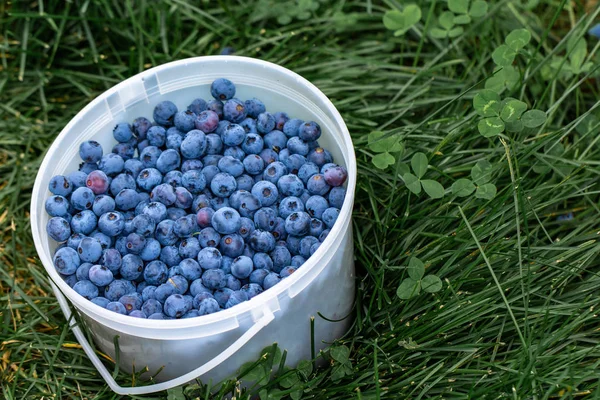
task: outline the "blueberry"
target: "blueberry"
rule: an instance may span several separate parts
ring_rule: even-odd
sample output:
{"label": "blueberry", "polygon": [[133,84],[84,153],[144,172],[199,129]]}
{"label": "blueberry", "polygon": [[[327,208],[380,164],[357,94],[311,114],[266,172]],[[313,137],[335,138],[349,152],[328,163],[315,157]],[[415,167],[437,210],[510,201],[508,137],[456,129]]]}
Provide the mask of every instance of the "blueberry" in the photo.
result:
{"label": "blueberry", "polygon": [[[135,190],[131,189],[123,189],[115,196],[115,200],[116,208],[119,210],[125,211],[135,209],[139,202],[138,194]],[[168,186],[172,188],[169,184]]]}
{"label": "blueberry", "polygon": [[91,298],[91,302],[105,309],[110,302],[110,301],[104,297],[96,297],[92,299]]}
{"label": "blueberry", "polygon": [[145,148],[149,146],[148,140],[146,139],[143,140],[138,142],[137,146],[138,150],[138,153],[142,154],[141,153]]}
{"label": "blueberry", "polygon": [[336,166],[328,169],[324,173],[324,178],[326,182],[329,186],[336,187],[341,186],[346,180],[348,175],[347,171],[344,167],[340,166]]}
{"label": "blueberry", "polygon": [[225,275],[223,271],[219,269],[209,269],[203,273],[202,278],[203,285],[207,288],[213,290],[221,289],[225,287]]}
{"label": "blueberry", "polygon": [[170,171],[172,171],[180,167],[181,159],[178,151],[171,149],[167,149],[161,153],[156,163],[156,167],[161,173],[165,174]]}
{"label": "blueberry", "polygon": [[94,284],[100,287],[106,286],[110,284],[113,280],[113,272],[104,265],[93,265],[89,271],[89,280]]}
{"label": "blueberry", "polygon": [[207,181],[205,175],[201,171],[197,170],[191,170],[184,173],[181,179],[181,183],[183,187],[187,189],[190,193],[197,194],[204,190],[206,186]]}
{"label": "blueberry", "polygon": [[337,167],[337,164],[330,162],[331,163],[327,163],[322,166],[321,167],[320,172],[321,174],[325,174],[329,169]]}
{"label": "blueberry", "polygon": [[275,119],[273,115],[268,112],[261,112],[257,117],[257,131],[263,134],[266,134],[272,131],[275,127]]}
{"label": "blueberry", "polygon": [[249,300],[250,299],[261,293],[264,289],[259,285],[254,283],[250,283],[245,285],[241,288],[241,291],[245,292],[248,296]]}
{"label": "blueberry", "polygon": [[[79,233],[75,233],[71,235],[67,241],[67,246],[68,246],[73,249],[77,250],[77,247],[83,238],[86,237],[84,234]],[[71,229],[71,227],[69,224],[69,229]]]}
{"label": "blueberry", "polygon": [[225,306],[226,309],[230,308],[236,305],[248,300],[248,295],[246,292],[239,290],[232,292]]}
{"label": "blueberry", "polygon": [[289,139],[288,138],[287,147],[291,153],[289,154],[298,154],[304,156],[308,155],[309,151],[309,147],[308,143],[303,141],[303,140],[296,136]]}
{"label": "blueberry", "polygon": [[253,263],[251,258],[242,255],[234,259],[231,266],[231,272],[234,277],[241,279],[245,279],[249,277],[253,270]]}
{"label": "blueberry", "polygon": [[331,229],[335,223],[339,215],[340,210],[334,207],[330,207],[323,212],[322,219],[326,226]]}
{"label": "blueberry", "polygon": [[272,271],[279,272],[284,266],[290,265],[292,256],[288,249],[282,246],[276,246],[274,250],[270,254],[270,256],[273,261],[273,266]]}
{"label": "blueberry", "polygon": [[297,176],[306,184],[309,178],[313,176],[314,175],[319,173],[319,169],[317,165],[311,162],[306,162],[299,168]]}
{"label": "blueberry", "polygon": [[103,251],[113,246],[113,239],[109,236],[96,229],[90,235],[90,237],[95,239],[99,241],[103,250]]}
{"label": "blueberry", "polygon": [[287,144],[287,138],[284,133],[278,130],[273,130],[263,136],[265,147],[270,148],[277,152],[285,148]]}
{"label": "blueberry", "polygon": [[259,229],[271,232],[275,226],[278,213],[273,209],[269,207],[264,207],[256,211],[254,215],[254,222],[256,229]]}
{"label": "blueberry", "polygon": [[252,154],[245,157],[243,161],[243,165],[245,170],[248,174],[255,175],[260,174],[264,169],[264,160],[259,156],[255,154]]}
{"label": "blueberry", "polygon": [[288,174],[281,177],[277,183],[278,188],[280,193],[284,196],[294,196],[296,197],[301,195],[304,189],[304,185],[302,181],[296,175],[292,174]]}
{"label": "blueberry", "polygon": [[219,160],[217,165],[220,171],[232,175],[233,177],[237,177],[242,175],[244,171],[244,165],[241,161],[236,158],[229,156],[224,156]]}
{"label": "blueberry", "polygon": [[303,238],[297,236],[289,235],[286,241],[288,250],[289,250],[292,255],[298,255],[299,253],[300,247],[300,243]]}
{"label": "blueberry", "polygon": [[279,156],[277,152],[276,152],[272,149],[267,148],[262,150],[259,155],[262,157],[265,162],[265,165],[267,165],[267,167],[271,164],[275,162],[279,161]]}
{"label": "blueberry", "polygon": [[317,242],[319,243],[315,243],[311,246],[310,251],[311,256],[317,251],[320,246],[321,242]]}
{"label": "blueberry", "polygon": [[267,253],[273,250],[275,246],[275,239],[271,233],[267,231],[256,229],[251,233],[249,238],[248,243],[252,249],[258,252],[263,252]]}
{"label": "blueberry", "polygon": [[203,131],[195,129],[188,132],[185,137],[181,144],[180,150],[182,155],[186,158],[191,159],[199,158],[205,152],[207,144],[206,136]]}
{"label": "blueberry", "polygon": [[285,122],[285,123],[282,130],[286,136],[290,138],[292,137],[296,137],[298,136],[298,132],[301,125],[305,122],[299,119],[290,119]]}
{"label": "blueberry", "polygon": [[229,146],[231,147],[227,147],[223,153],[224,156],[230,156],[234,158],[236,158],[241,161],[246,157],[246,153],[241,147],[237,146]]}
{"label": "blueberry", "polygon": [[325,229],[325,225],[321,220],[314,218],[311,219],[309,234],[310,235],[318,238],[320,235]]}
{"label": "blueberry", "polygon": [[121,303],[117,301],[113,301],[108,304],[107,303],[106,309],[110,311],[124,315],[127,315],[127,311],[124,305]]}
{"label": "blueberry", "polygon": [[243,254],[244,248],[244,239],[238,234],[229,234],[222,236],[219,245],[219,249],[222,255],[234,258],[239,256]]}
{"label": "blueberry", "polygon": [[191,207],[193,202],[193,196],[186,188],[182,187],[175,187],[175,194],[176,200],[174,205],[178,208],[184,210],[182,209],[187,209]]}
{"label": "blueberry", "polygon": [[[134,178],[130,175],[126,173],[122,173],[113,178],[110,184],[110,193],[115,197],[121,190],[126,189],[131,189],[136,190],[136,182]],[[87,176],[89,181],[89,176],[98,171],[95,171]],[[95,190],[91,187],[90,187],[93,191]]]}
{"label": "blueberry", "polygon": [[285,221],[282,217],[278,217],[277,216],[275,225],[271,232],[276,240],[285,240],[287,237],[287,232],[285,229]]}
{"label": "blueberry", "polygon": [[99,217],[104,214],[115,210],[115,202],[113,198],[108,195],[100,195],[95,197],[92,207],[94,214]]}
{"label": "blueberry", "polygon": [[205,100],[201,98],[198,98],[193,100],[191,104],[186,109],[196,114],[200,114],[203,111],[207,109],[207,104]]}
{"label": "blueberry", "polygon": [[[177,274],[168,279],[167,284],[173,285],[174,289],[174,293],[183,295],[183,294],[187,292],[189,285],[187,279],[181,275]],[[193,297],[191,297],[189,302],[191,307],[193,301]]]}
{"label": "blueberry", "polygon": [[202,279],[196,279],[191,283],[189,288],[189,292],[192,296],[196,296],[202,293],[207,293],[212,294],[212,290],[211,290],[204,286]]}
{"label": "blueberry", "polygon": [[200,266],[197,261],[191,258],[186,258],[181,261],[179,265],[183,277],[185,277],[189,281],[194,281],[201,277],[202,271]]}
{"label": "blueberry", "polygon": [[303,265],[306,261],[307,260],[303,257],[299,255],[297,255],[292,257],[290,265],[296,268],[297,268]]}
{"label": "blueberry", "polygon": [[79,150],[79,154],[81,158],[84,162],[92,163],[96,163],[100,161],[102,157],[103,153],[102,146],[98,142],[94,141],[85,141],[80,144]]}
{"label": "blueberry", "polygon": [[263,113],[267,110],[263,102],[256,98],[251,98],[253,99],[247,100],[245,102],[245,106],[249,117],[256,118],[257,118],[259,114]]}
{"label": "blueberry", "polygon": [[206,247],[218,247],[221,237],[212,227],[208,227],[201,230],[198,236],[198,239],[200,243],[201,247],[205,248]]}
{"label": "blueberry", "polygon": [[[251,133],[254,134],[258,133],[256,122],[256,120],[252,118],[248,117],[241,121],[239,125],[242,127],[247,134]],[[245,104],[247,105],[247,101]]]}
{"label": "blueberry", "polygon": [[185,136],[175,128],[169,128],[169,130],[167,130],[166,136],[165,147],[168,149],[173,149],[179,151],[180,151],[180,147],[182,143]]}
{"label": "blueberry", "polygon": [[120,253],[117,249],[113,248],[109,248],[104,251],[100,260],[100,264],[108,268],[111,272],[115,273],[118,272],[120,267],[122,263],[122,257]]}
{"label": "blueberry", "polygon": [[[87,178],[87,173],[80,171],[74,171],[69,174],[68,179],[73,190],[74,190],[81,187],[86,187],[86,183],[85,182]],[[64,187],[64,182],[63,185]]]}
{"label": "blueberry", "polygon": [[170,206],[174,204],[176,200],[175,190],[171,185],[162,183],[153,188],[149,198],[154,202],[158,202],[163,204],[166,206]]}
{"label": "blueberry", "polygon": [[105,173],[107,175],[111,177],[115,176],[123,171],[125,161],[122,157],[116,154],[112,153],[108,153],[103,156],[98,164],[98,169]]}
{"label": "blueberry", "polygon": [[314,195],[309,198],[306,203],[305,206],[307,213],[312,217],[316,218],[321,219],[323,213],[328,207],[329,209],[329,204],[327,200],[323,197],[318,195]]}
{"label": "blueberry", "polygon": [[236,90],[235,85],[229,80],[225,78],[219,78],[212,82],[210,89],[212,95],[215,99],[223,101],[228,100],[234,97]]}
{"label": "blueberry", "polygon": [[181,315],[181,319],[195,318],[199,316],[201,316],[200,315],[197,310],[191,309],[189,311],[182,316]]}
{"label": "blueberry", "polygon": [[160,261],[164,262],[168,267],[174,267],[178,265],[181,261],[181,256],[180,258],[178,247],[173,245],[174,246],[166,246],[162,248],[160,256]]}
{"label": "blueberry", "polygon": [[309,178],[307,182],[306,187],[310,194],[323,196],[329,191],[330,187],[327,183],[324,176],[321,174],[315,174]]}
{"label": "blueberry", "polygon": [[86,175],[95,170],[99,169],[99,163],[87,163],[83,162],[85,163],[80,164],[79,169],[80,172],[84,172]]}
{"label": "blueberry", "polygon": [[77,210],[84,210],[92,208],[93,203],[95,196],[91,189],[84,187],[79,187],[72,193],[71,198],[71,203],[73,207]]}
{"label": "blueberry", "polygon": [[54,265],[56,269],[60,274],[65,275],[71,275],[76,273],[77,269],[80,265],[81,261],[76,251],[69,247],[64,247],[57,250],[54,255],[53,259]]}
{"label": "blueberry", "polygon": [[159,285],[167,281],[167,275],[168,271],[167,266],[164,262],[156,260],[147,264],[143,271],[143,275],[144,279],[148,284],[153,285]]}
{"label": "blueberry", "polygon": [[[244,103],[240,100],[236,98],[231,98],[224,103],[223,110],[223,118],[233,123],[238,123],[242,121],[246,118],[247,114]],[[244,133],[246,132],[240,127]]]}
{"label": "blueberry", "polygon": [[223,118],[223,110],[224,106],[223,103],[219,100],[214,99],[214,100],[209,101],[207,104],[207,109],[213,111],[217,114],[219,118]]}
{"label": "blueberry", "polygon": [[102,255],[102,247],[100,243],[97,239],[89,237],[84,237],[80,242],[78,246],[77,251],[81,261],[86,262],[93,263],[99,260]]}
{"label": "blueberry", "polygon": [[[73,233],[80,233],[85,235],[89,235],[96,227],[98,220],[95,214],[90,210],[83,210],[74,215],[71,220],[70,226]],[[64,240],[66,240],[70,235],[70,231],[69,234]]]}
{"label": "blueberry", "polygon": [[214,293],[214,297],[220,307],[225,307],[226,303],[233,292],[231,289],[225,288],[221,288],[223,289],[216,290]]}
{"label": "blueberry", "polygon": [[174,117],[178,110],[174,103],[170,101],[161,101],[155,108],[153,112],[153,117],[157,124],[165,126],[172,126],[174,121]]}
{"label": "blueberry", "polygon": [[76,274],[69,275],[65,275],[59,274],[61,277],[71,288],[78,282]]}
{"label": "blueberry", "polygon": [[297,270],[293,267],[291,266],[287,266],[283,268],[280,273],[280,277],[283,279],[288,277]]}
{"label": "blueberry", "polygon": [[[153,285],[145,285],[145,286],[142,291],[142,298],[144,302],[145,302],[151,299],[155,299],[154,294],[157,287]],[[137,286],[139,290],[139,288],[141,284]],[[146,283],[145,281],[142,283]]]}
{"label": "blueberry", "polygon": [[237,189],[237,184],[235,178],[231,175],[227,173],[221,172],[216,174],[210,182],[210,186],[213,194],[219,197],[228,197]]}
{"label": "blueberry", "polygon": [[231,272],[231,265],[233,261],[233,258],[228,256],[222,256],[222,259],[220,269],[224,271],[225,274],[230,274]]}
{"label": "blueberry", "polygon": [[147,316],[143,311],[139,310],[134,310],[129,313],[129,315],[130,317],[146,319],[147,317]]}
{"label": "blueberry", "polygon": [[312,246],[316,243],[319,243],[319,240],[316,238],[311,236],[307,236],[300,240],[299,247],[298,251],[301,256],[307,259],[310,257],[311,253],[310,251]]}
{"label": "blueberry", "polygon": [[244,190],[248,192],[251,190],[254,184],[254,179],[250,176],[246,174],[244,174],[236,178],[236,182],[238,191],[239,190]]}
{"label": "blueberry", "polygon": [[[162,312],[163,308],[162,304],[157,300],[153,298],[148,298],[150,299],[144,299],[143,298],[144,302],[141,307],[141,311],[145,313],[143,314],[150,315]],[[155,291],[157,289],[153,287]]]}
{"label": "blueberry", "polygon": [[167,208],[164,204],[157,202],[149,202],[143,209],[142,213],[148,216],[153,219],[155,223],[159,223],[167,217]]}
{"label": "blueberry", "polygon": [[136,310],[140,310],[143,303],[141,295],[137,293],[130,293],[132,294],[127,294],[119,298],[119,303],[123,304],[128,314]]}
{"label": "blueberry", "polygon": [[199,265],[205,270],[211,269],[215,269],[220,268],[222,260],[222,256],[218,249],[211,247],[206,247],[199,251],[197,257]]}
{"label": "blueberry", "polygon": [[45,207],[46,211],[50,216],[55,217],[63,217],[69,215],[69,211],[70,205],[68,201],[65,197],[58,195],[53,195],[48,198],[45,203]]}
{"label": "blueberry", "polygon": [[87,280],[76,282],[73,288],[78,294],[87,299],[90,300],[98,296],[98,287],[91,282]]}
{"label": "blueberry", "polygon": [[262,286],[266,291],[281,281],[280,280],[279,274],[272,272],[273,273],[270,273],[264,278]]}
{"label": "blueberry", "polygon": [[[133,134],[132,127],[127,123],[118,123],[113,129],[113,136],[118,142],[123,143],[127,142],[133,138]],[[97,160],[91,162],[97,162]]]}
{"label": "blueberry", "polygon": [[162,313],[156,313],[151,315],[150,316],[149,314],[148,319],[158,320],[162,320],[171,319],[164,314]]}
{"label": "blueberry", "polygon": [[261,205],[266,206],[270,206],[274,205],[277,201],[279,196],[279,191],[276,186],[272,183],[268,181],[258,181],[252,188],[252,195],[256,197],[260,201]]}
{"label": "blueberry", "polygon": [[129,143],[117,143],[112,149],[112,153],[119,155],[121,157],[126,161],[133,158],[135,153],[135,148],[133,144]]}
{"label": "blueberry", "polygon": [[[144,168],[157,168],[157,163],[162,153],[162,152],[157,146],[149,145],[141,151],[140,156],[140,160],[142,163]],[[162,175],[161,178],[162,180]]]}
{"label": "blueberry", "polygon": [[266,269],[255,269],[250,275],[249,279],[250,283],[258,284],[258,285],[262,286],[265,278],[270,272]]}
{"label": "blueberry", "polygon": [[201,228],[205,228],[212,225],[211,224],[212,218],[215,212],[212,208],[208,207],[204,207],[197,211],[196,218],[199,227]]}
{"label": "blueberry", "polygon": [[157,287],[154,293],[154,296],[157,301],[161,303],[164,303],[168,297],[174,294],[175,294],[175,286],[167,282],[162,284]]}
{"label": "blueberry", "polygon": [[220,156],[220,155],[223,151],[223,142],[220,136],[216,134],[212,133],[206,135],[206,139],[207,143],[206,151],[207,155],[216,155]]}
{"label": "blueberry", "polygon": [[139,254],[139,257],[144,261],[151,261],[156,260],[160,256],[161,250],[161,246],[159,241],[153,238],[147,238],[145,246]]}
{"label": "blueberry", "polygon": [[175,114],[174,119],[174,126],[181,131],[185,133],[193,129],[194,129],[194,121],[196,117],[195,113],[189,110],[184,111],[180,111]]}
{"label": "blueberry", "polygon": [[133,283],[129,281],[125,280],[113,280],[110,284],[105,287],[105,296],[108,300],[113,301],[117,301],[123,296],[129,293],[135,292],[135,287]]}
{"label": "blueberry", "polygon": [[219,168],[215,165],[208,165],[203,168],[202,167],[201,173],[204,175],[207,186],[209,186],[216,175],[220,172]]}
{"label": "blueberry", "polygon": [[145,139],[146,138],[146,134],[148,130],[152,125],[151,121],[144,117],[139,117],[134,120],[134,121],[132,126],[133,130],[137,137],[141,139]]}
{"label": "blueberry", "polygon": [[77,269],[76,274],[75,274],[78,281],[86,280],[90,280],[89,273],[90,270],[93,265],[90,263],[82,263]]}
{"label": "blueberry", "polygon": [[237,146],[241,145],[244,141],[246,137],[246,133],[243,127],[237,124],[232,123],[227,126],[223,131],[222,136],[222,140],[224,145],[232,147],[233,146]]}
{"label": "blueberry", "polygon": [[239,214],[235,209],[228,207],[223,207],[215,212],[211,218],[211,222],[214,229],[218,232],[222,234],[228,234],[237,232],[241,226],[241,218]]}
{"label": "blueberry", "polygon": [[240,280],[235,277],[231,274],[226,274],[225,277],[226,285],[224,286],[234,291],[240,289],[242,285]]}
{"label": "blueberry", "polygon": [[299,171],[302,166],[307,162],[305,157],[301,155],[297,154],[291,154],[291,155],[283,160],[283,162],[286,166],[290,173],[294,174],[298,174]]}
{"label": "blueberry", "polygon": [[170,185],[174,187],[182,186],[182,179],[183,175],[181,171],[177,170],[171,170],[166,173],[163,178],[162,182]]}
{"label": "blueberry", "polygon": [[184,217],[182,217],[175,221],[174,228],[174,232],[177,236],[181,238],[190,237],[193,233],[198,232],[199,228],[197,224],[196,218],[196,214],[189,214]]}
{"label": "blueberry", "polygon": [[309,153],[307,157],[308,161],[315,163],[316,165],[320,167],[327,163],[333,162],[333,158],[329,152],[321,147],[317,147]]}
{"label": "blueberry", "polygon": [[194,122],[195,124],[195,129],[199,130],[207,134],[216,131],[219,121],[219,115],[214,111],[210,110],[206,110],[198,114]]}
{"label": "blueberry", "polygon": [[342,187],[338,186],[339,187],[333,187],[330,191],[328,196],[329,204],[333,207],[340,209],[341,209],[345,198],[346,193],[346,189]]}
{"label": "blueberry", "polygon": [[220,310],[220,306],[218,302],[213,298],[207,298],[199,302],[198,309],[198,314],[201,315],[207,315],[213,313],[214,313]]}
{"label": "blueberry", "polygon": [[329,229],[325,229],[319,236],[319,241],[322,242],[326,239],[330,231]]}
{"label": "blueberry", "polygon": [[137,177],[136,182],[140,189],[150,192],[151,190],[162,182],[163,178],[162,174],[157,169],[150,167],[152,168],[147,168],[142,170]]}
{"label": "blueberry", "polygon": [[247,239],[251,233],[255,228],[255,224],[254,223],[251,219],[244,217],[243,216],[240,220],[240,227],[237,231],[237,232],[243,239]]}
{"label": "blueberry", "polygon": [[288,174],[288,169],[283,163],[279,161],[275,161],[267,166],[264,171],[262,176],[264,180],[276,185],[280,178]]}

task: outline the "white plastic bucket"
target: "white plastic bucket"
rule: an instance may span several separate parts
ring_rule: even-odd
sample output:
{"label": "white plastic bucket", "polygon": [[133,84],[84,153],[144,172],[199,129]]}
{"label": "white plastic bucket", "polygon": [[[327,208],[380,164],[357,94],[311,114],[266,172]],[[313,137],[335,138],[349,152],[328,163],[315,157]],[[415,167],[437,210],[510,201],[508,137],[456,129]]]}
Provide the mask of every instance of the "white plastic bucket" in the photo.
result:
{"label": "white plastic bucket", "polygon": [[[351,312],[355,286],[351,216],[357,172],[352,142],[346,126],[338,111],[322,92],[304,78],[278,65],[255,59],[232,56],[212,56],[186,59],[153,68],[128,79],[105,92],[80,111],[62,131],[50,148],[42,163],[34,185],[31,204],[31,225],[35,245],[41,260],[51,279],[54,293],[80,344],[112,390],[120,394],[142,394],[168,389],[200,377],[204,382],[218,382],[234,375],[243,363],[256,360],[262,349],[276,342],[281,349],[287,350],[286,363],[291,366],[311,357],[311,317],[315,317],[314,342],[317,352],[344,333],[351,321],[329,322],[319,317],[317,312],[332,320],[343,318]],[[209,86],[213,79],[225,77],[233,81],[237,88],[236,98],[260,98],[270,112],[285,111],[292,117],[317,121],[324,131],[320,143],[332,153],[337,163],[345,165],[348,171],[347,195],[336,224],[315,254],[295,273],[275,286],[250,300],[232,308],[202,317],[179,320],[150,320],[133,318],[106,310],[80,296],[62,280],[53,266],[52,257],[56,244],[47,235],[45,229],[48,218],[43,204],[49,193],[47,187],[52,176],[76,170],[79,164],[78,147],[82,141],[94,139],[108,149],[113,146],[112,128],[116,123],[130,121],[139,116],[150,117],[156,104],[164,100],[172,100],[181,110],[196,97],[210,98]],[[73,318],[67,298],[80,314],[99,349],[115,358],[114,337],[119,335],[120,367],[126,371],[139,370],[147,366],[151,374],[163,368],[156,378],[158,385],[124,388],[117,384],[97,356]]]}

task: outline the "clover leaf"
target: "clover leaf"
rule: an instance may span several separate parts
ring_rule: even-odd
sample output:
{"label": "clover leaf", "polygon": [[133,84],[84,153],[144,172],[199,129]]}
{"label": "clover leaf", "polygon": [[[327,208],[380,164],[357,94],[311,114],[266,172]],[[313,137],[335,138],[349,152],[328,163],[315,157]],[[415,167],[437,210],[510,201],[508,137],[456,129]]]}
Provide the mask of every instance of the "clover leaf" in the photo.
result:
{"label": "clover leaf", "polygon": [[442,289],[442,283],[439,277],[432,275],[424,276],[425,269],[424,264],[421,260],[416,257],[412,257],[409,262],[408,268],[407,269],[409,277],[403,280],[396,291],[397,296],[401,299],[406,300],[418,295],[422,290],[429,293],[433,293]]}
{"label": "clover leaf", "polygon": [[494,184],[490,183],[491,177],[492,165],[486,160],[479,160],[471,170],[471,180],[466,178],[459,179],[452,184],[451,189],[453,194],[459,197],[466,197],[475,192],[475,197],[489,200],[496,196],[497,190]]}
{"label": "clover leaf", "polygon": [[476,0],[472,2],[469,0],[448,0],[448,7],[455,15],[453,19],[454,24],[466,24],[470,23],[472,18],[476,18],[481,17],[487,13],[488,6],[487,2],[480,0]]}
{"label": "clover leaf", "polygon": [[465,30],[461,27],[455,27],[454,15],[451,11],[447,11],[438,16],[438,23],[440,27],[431,29],[430,33],[432,37],[439,39],[448,38],[453,38],[461,35]]}
{"label": "clover leaf", "polygon": [[406,172],[401,176],[407,188],[414,194],[420,194],[422,189],[432,198],[434,199],[443,198],[445,190],[443,186],[436,181],[427,179],[423,180],[421,179],[425,174],[428,167],[428,163],[427,156],[420,152],[416,152],[411,159],[411,168],[414,173]]}
{"label": "clover leaf", "polygon": [[519,81],[520,75],[518,71],[512,66],[506,66],[504,67],[496,67],[494,71],[494,75],[487,79],[485,83],[485,88],[493,91],[497,93],[501,93],[506,89],[510,90],[514,88]]}
{"label": "clover leaf", "polygon": [[384,169],[396,162],[395,157],[390,153],[400,153],[403,151],[404,147],[400,140],[399,136],[396,135],[385,137],[385,133],[381,131],[373,131],[368,136],[368,146],[373,152],[380,153],[372,157],[372,162],[378,169]]}
{"label": "clover leaf", "polygon": [[400,36],[404,34],[417,23],[418,23],[422,15],[421,9],[415,4],[410,4],[405,6],[403,10],[390,10],[385,13],[383,19],[384,26],[388,29],[395,31],[393,36]]}

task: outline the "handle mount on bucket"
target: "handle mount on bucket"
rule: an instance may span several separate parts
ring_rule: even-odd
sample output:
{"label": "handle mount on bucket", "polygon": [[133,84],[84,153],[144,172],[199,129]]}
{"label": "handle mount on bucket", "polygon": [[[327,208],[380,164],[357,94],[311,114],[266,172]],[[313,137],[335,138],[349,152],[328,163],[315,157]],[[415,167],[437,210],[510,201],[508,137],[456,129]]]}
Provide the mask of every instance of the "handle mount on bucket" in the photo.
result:
{"label": "handle mount on bucket", "polygon": [[65,297],[55,285],[52,281],[51,284],[57,297],[61,309],[69,322],[70,326],[83,349],[103,378],[112,390],[118,394],[123,395],[138,395],[151,393],[169,389],[186,383],[208,372],[222,363],[235,353],[274,319],[274,315],[268,307],[264,308],[263,316],[256,321],[254,325],[250,328],[221,353],[201,366],[181,376],[168,381],[147,386],[135,387],[123,387],[118,385],[99,358],[72,316],[71,310]]}

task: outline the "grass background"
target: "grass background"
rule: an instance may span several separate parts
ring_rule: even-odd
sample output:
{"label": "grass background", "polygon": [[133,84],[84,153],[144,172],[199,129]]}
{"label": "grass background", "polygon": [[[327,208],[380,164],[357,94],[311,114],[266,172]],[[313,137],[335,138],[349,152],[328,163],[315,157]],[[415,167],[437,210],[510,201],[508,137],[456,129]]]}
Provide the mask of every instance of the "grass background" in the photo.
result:
{"label": "grass background", "polygon": [[[122,80],[152,66],[182,58],[219,53],[224,46],[233,46],[238,54],[276,62],[306,77],[330,97],[345,119],[354,140],[359,167],[354,219],[356,256],[358,272],[355,323],[341,343],[352,350],[344,378],[336,379],[338,360],[295,383],[304,398],[326,399],[425,398],[519,399],[599,398],[600,335],[599,200],[600,153],[597,124],[589,124],[591,114],[599,114],[598,40],[588,37],[588,49],[597,62],[592,73],[566,78],[556,75],[545,81],[540,71],[556,56],[564,56],[566,38],[578,27],[590,25],[597,1],[492,1],[487,17],[468,26],[464,34],[453,40],[434,40],[421,32],[445,6],[444,1],[421,1],[424,20],[405,36],[396,37],[382,25],[383,12],[400,5],[392,1],[323,1],[310,19],[281,26],[270,13],[269,1],[225,1],[141,0],[47,1],[0,2],[0,327],[0,390],[4,398],[118,398],[106,386],[73,338],[53,297],[31,239],[28,210],[33,181],[46,149],[64,126],[91,99]],[[510,95],[548,113],[548,122],[540,128],[489,140],[478,134],[471,99],[494,70],[490,55],[512,29],[524,27],[533,32],[532,44],[516,59],[522,82]],[[441,201],[408,193],[393,166],[383,172],[373,167],[366,137],[374,129],[401,134],[406,149],[402,162],[419,150],[430,157],[428,176],[449,187],[454,180],[467,176],[477,160],[490,160],[498,193],[492,201],[455,197],[448,191]],[[404,302],[394,295],[412,254],[425,262],[427,272],[442,277],[443,290]],[[288,394],[278,377],[240,398],[261,392],[275,398]],[[186,394],[210,399],[205,386],[199,385]],[[181,390],[143,398],[180,398]],[[119,371],[118,382],[131,385],[132,375]],[[556,217],[571,212],[575,218],[561,221]],[[546,174],[535,173],[534,166],[547,166]],[[223,387],[222,394],[236,386],[234,380]],[[562,143],[561,152],[545,151]]]}

